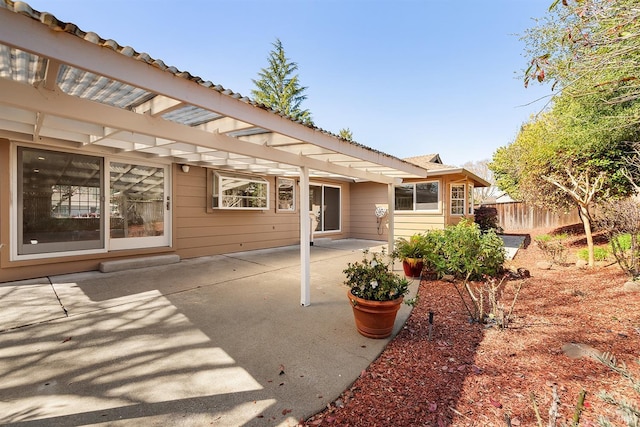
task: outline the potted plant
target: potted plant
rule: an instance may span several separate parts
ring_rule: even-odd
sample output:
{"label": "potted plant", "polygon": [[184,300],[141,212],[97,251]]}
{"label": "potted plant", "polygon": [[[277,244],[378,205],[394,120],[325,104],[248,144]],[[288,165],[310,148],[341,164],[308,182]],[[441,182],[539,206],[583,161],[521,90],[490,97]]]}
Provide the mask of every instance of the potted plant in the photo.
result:
{"label": "potted plant", "polygon": [[370,338],[385,338],[391,335],[397,313],[409,288],[409,283],[406,278],[400,276],[392,271],[393,257],[387,257],[383,251],[381,254],[365,251],[362,261],[350,263],[344,271],[346,278],[345,283],[349,288],[348,297],[353,309],[356,326],[359,333]]}
{"label": "potted plant", "polygon": [[403,269],[407,277],[416,278],[420,278],[424,264],[424,255],[426,251],[425,244],[425,239],[423,234],[414,234],[408,239],[401,237],[395,240],[395,244],[394,255],[402,261]]}

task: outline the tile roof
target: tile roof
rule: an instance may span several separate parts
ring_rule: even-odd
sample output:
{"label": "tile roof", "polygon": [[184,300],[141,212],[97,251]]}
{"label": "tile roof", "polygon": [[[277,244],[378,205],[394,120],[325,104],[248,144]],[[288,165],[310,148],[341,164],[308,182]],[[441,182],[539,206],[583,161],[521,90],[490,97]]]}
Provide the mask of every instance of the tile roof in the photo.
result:
{"label": "tile roof", "polygon": [[490,183],[465,168],[443,164],[439,154],[429,154],[405,158],[403,160],[421,167],[428,171],[428,176],[459,174],[465,175],[473,180],[477,186],[487,187],[491,185]]}

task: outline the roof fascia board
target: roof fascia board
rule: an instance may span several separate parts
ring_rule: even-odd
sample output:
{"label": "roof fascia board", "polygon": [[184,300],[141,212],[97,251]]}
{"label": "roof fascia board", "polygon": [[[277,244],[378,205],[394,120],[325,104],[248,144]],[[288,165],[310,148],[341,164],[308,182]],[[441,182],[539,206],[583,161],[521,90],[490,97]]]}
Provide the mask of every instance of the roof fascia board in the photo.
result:
{"label": "roof fascia board", "polygon": [[440,175],[444,175],[461,174],[471,179],[482,186],[487,187],[491,186],[492,184],[482,178],[478,176],[466,169],[462,168],[453,168],[451,169],[444,169],[428,170],[428,177],[436,177]]}
{"label": "roof fascia board", "polygon": [[50,91],[0,78],[0,93],[4,94],[0,103],[23,109],[40,112],[56,116],[166,139],[169,139],[246,156],[284,163],[300,167],[304,166],[326,172],[383,183],[394,183],[397,179],[393,177],[342,166],[286,152],[262,145],[241,141],[223,134],[213,133],[171,122],[160,118],[148,116],[74,97],[58,91]]}
{"label": "roof fascia board", "polygon": [[0,41],[20,49],[123,82],[209,110],[279,133],[329,149],[363,159],[421,177],[426,175],[424,169],[383,153],[345,141],[250,104],[161,69],[154,65],[128,57],[108,47],[98,45],[67,32],[54,30],[33,18],[0,8]]}

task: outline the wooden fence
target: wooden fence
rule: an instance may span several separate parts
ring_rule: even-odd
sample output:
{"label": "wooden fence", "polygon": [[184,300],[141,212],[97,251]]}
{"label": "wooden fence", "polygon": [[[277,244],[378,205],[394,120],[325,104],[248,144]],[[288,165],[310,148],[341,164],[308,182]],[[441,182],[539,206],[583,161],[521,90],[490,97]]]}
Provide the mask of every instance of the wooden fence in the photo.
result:
{"label": "wooden fence", "polygon": [[522,230],[527,229],[560,227],[574,224],[581,223],[577,209],[571,211],[567,214],[559,213],[531,206],[521,202],[511,202],[509,203],[485,204],[482,206],[496,208],[498,213],[498,223],[505,231],[512,230]]}

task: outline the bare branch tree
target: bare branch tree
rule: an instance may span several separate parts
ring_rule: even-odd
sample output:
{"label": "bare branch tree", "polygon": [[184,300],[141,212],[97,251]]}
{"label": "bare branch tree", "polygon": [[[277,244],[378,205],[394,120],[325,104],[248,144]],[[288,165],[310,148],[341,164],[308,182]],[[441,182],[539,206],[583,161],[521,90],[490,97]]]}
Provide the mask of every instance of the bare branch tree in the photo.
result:
{"label": "bare branch tree", "polygon": [[543,179],[557,187],[569,195],[572,200],[578,205],[586,236],[588,247],[589,258],[588,263],[591,268],[595,265],[594,249],[592,229],[592,217],[590,211],[590,204],[595,201],[596,196],[603,188],[605,181],[605,173],[601,172],[594,178],[591,177],[588,170],[580,173],[576,178],[568,167],[565,171],[569,182],[565,185],[560,178],[552,176],[543,177]]}

